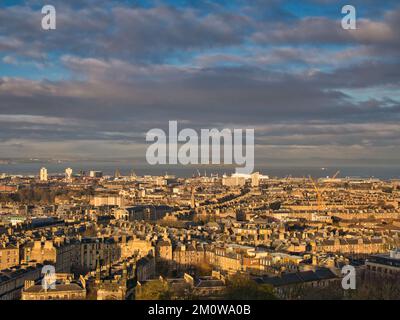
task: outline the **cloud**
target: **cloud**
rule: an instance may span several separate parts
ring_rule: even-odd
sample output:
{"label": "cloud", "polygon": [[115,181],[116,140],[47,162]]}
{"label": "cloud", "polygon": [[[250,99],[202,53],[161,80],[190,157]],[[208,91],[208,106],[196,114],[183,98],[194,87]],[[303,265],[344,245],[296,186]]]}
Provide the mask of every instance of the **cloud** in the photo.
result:
{"label": "cloud", "polygon": [[[255,127],[258,158],[263,159],[271,152],[278,157],[359,159],[364,158],[400,159],[400,154],[395,149],[399,142],[397,124],[400,114],[400,81],[399,33],[400,9],[394,6],[379,9],[379,14],[360,16],[357,31],[347,31],[340,28],[340,14],[336,19],[330,13],[338,8],[328,0],[313,15],[295,11],[283,1],[238,1],[220,4],[210,2],[199,4],[195,1],[178,6],[165,2],[154,2],[146,6],[121,4],[117,1],[96,2],[91,0],[57,1],[57,31],[45,32],[40,29],[40,1],[30,0],[26,5],[0,8],[0,60],[8,67],[0,72],[0,147],[9,155],[49,154],[100,157],[109,155],[127,157],[132,150],[143,152],[145,131],[157,127],[166,129],[169,120],[178,120],[181,126],[194,128]],[[365,11],[369,13],[374,4],[367,0]],[[308,2],[321,6],[321,0]]]}
{"label": "cloud", "polygon": [[4,63],[9,64],[17,64],[17,60],[14,57],[10,56],[4,56],[2,60]]}

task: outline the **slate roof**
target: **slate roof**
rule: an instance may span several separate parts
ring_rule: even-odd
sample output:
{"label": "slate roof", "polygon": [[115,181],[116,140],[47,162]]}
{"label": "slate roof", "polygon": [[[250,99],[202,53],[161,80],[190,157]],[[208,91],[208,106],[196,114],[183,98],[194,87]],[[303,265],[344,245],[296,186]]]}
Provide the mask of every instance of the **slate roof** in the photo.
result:
{"label": "slate roof", "polygon": [[322,268],[314,271],[305,271],[293,273],[287,273],[280,276],[259,278],[254,279],[259,283],[269,284],[275,287],[285,286],[290,285],[301,283],[313,282],[323,280],[333,279],[337,277],[332,271],[326,268]]}

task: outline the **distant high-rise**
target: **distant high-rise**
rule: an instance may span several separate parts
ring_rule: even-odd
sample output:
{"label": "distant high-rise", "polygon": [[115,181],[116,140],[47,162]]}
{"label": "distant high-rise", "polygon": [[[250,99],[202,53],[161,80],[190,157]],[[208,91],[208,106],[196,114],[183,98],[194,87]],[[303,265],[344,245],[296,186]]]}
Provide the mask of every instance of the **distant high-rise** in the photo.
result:
{"label": "distant high-rise", "polygon": [[95,171],[93,170],[89,172],[89,176],[92,178],[99,178],[103,177],[103,172],[101,171]]}
{"label": "distant high-rise", "polygon": [[117,179],[121,177],[121,174],[119,169],[118,167],[115,171],[114,177]]}
{"label": "distant high-rise", "polygon": [[244,186],[246,181],[245,177],[237,176],[232,176],[230,177],[223,177],[222,180],[222,185],[230,187]]}
{"label": "distant high-rise", "polygon": [[65,171],[65,178],[67,181],[71,181],[73,172],[73,169],[71,168],[67,168]]}
{"label": "distant high-rise", "polygon": [[195,189],[193,186],[191,189],[191,208],[195,208],[196,205],[195,200]]}
{"label": "distant high-rise", "polygon": [[48,179],[48,173],[46,168],[44,167],[43,166],[40,170],[39,177],[41,182],[42,181],[47,181]]}
{"label": "distant high-rise", "polygon": [[259,185],[260,176],[259,172],[254,172],[256,173],[251,174],[251,186],[254,187],[258,187]]}

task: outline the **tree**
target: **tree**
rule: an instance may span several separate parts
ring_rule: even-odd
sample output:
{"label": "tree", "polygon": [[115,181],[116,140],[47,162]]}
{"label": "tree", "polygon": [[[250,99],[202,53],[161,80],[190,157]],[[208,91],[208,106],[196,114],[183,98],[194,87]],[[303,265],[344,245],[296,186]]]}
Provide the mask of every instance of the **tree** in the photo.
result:
{"label": "tree", "polygon": [[229,278],[227,283],[226,298],[232,300],[273,300],[277,299],[273,291],[273,287],[269,285],[265,284],[258,284],[254,281],[247,275],[237,274]]}
{"label": "tree", "polygon": [[168,300],[171,298],[171,294],[169,288],[168,283],[159,279],[157,280],[152,280],[145,283],[144,285],[136,287],[136,297],[135,295],[136,300]]}
{"label": "tree", "polygon": [[365,273],[357,277],[357,288],[354,290],[343,290],[340,282],[333,282],[325,287],[311,287],[303,288],[303,291],[296,296],[292,296],[293,299],[318,300],[396,300],[400,299],[400,275],[385,275],[377,274],[366,271]]}
{"label": "tree", "polygon": [[352,290],[348,296],[348,299],[357,300],[400,300],[400,275],[391,275],[375,273],[367,271],[364,274],[357,278],[357,289],[353,291]]}
{"label": "tree", "polygon": [[324,287],[301,286],[301,290],[299,290],[295,296],[292,290],[291,294],[293,294],[288,298],[291,299],[314,300],[343,300],[345,292],[342,287],[340,282],[333,282]]}
{"label": "tree", "polygon": [[209,276],[212,272],[213,268],[211,264],[205,261],[201,261],[196,267],[196,270],[198,274],[198,275],[203,276]]}
{"label": "tree", "polygon": [[281,207],[281,202],[278,201],[276,202],[271,203],[269,207],[270,207],[271,210],[276,211],[280,209]]}

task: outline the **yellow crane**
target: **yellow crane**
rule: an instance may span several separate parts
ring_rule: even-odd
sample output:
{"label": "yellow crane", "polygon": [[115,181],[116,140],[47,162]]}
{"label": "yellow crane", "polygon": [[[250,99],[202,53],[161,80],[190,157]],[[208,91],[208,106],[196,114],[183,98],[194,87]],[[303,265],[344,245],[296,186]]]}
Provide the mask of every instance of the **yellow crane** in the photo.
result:
{"label": "yellow crane", "polygon": [[340,170],[338,170],[331,178],[331,179],[335,179],[340,173]]}

